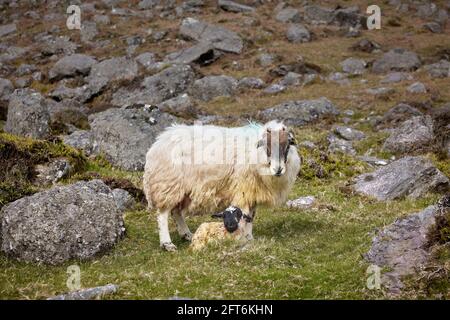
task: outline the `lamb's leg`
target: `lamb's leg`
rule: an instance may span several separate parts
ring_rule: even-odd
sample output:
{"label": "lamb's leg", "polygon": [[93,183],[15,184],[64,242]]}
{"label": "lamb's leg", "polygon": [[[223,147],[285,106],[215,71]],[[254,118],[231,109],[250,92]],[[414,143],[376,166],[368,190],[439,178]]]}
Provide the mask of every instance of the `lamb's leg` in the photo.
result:
{"label": "lamb's leg", "polygon": [[158,210],[158,214],[157,218],[159,231],[160,242],[160,246],[164,249],[168,251],[176,251],[176,247],[172,242],[170,236],[168,222],[170,211],[171,210],[167,210],[160,212]]}
{"label": "lamb's leg", "polygon": [[173,212],[173,216],[176,222],[177,228],[179,234],[184,240],[191,241],[193,236],[189,229],[188,225],[187,225],[183,215],[181,212]]}

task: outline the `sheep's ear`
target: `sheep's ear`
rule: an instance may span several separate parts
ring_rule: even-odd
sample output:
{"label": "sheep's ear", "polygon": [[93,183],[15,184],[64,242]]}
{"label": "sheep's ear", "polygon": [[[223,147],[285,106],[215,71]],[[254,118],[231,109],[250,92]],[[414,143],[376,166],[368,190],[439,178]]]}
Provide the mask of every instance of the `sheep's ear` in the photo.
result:
{"label": "sheep's ear", "polygon": [[257,144],[257,148],[263,147],[265,144],[265,143],[264,139],[262,139],[258,141]]}
{"label": "sheep's ear", "polygon": [[213,218],[222,218],[224,217],[224,213],[222,212],[218,212],[220,213],[215,213],[210,216]]}
{"label": "sheep's ear", "polygon": [[297,143],[294,136],[292,132],[289,132],[288,135],[288,141],[289,145],[295,145],[293,146],[297,145]]}

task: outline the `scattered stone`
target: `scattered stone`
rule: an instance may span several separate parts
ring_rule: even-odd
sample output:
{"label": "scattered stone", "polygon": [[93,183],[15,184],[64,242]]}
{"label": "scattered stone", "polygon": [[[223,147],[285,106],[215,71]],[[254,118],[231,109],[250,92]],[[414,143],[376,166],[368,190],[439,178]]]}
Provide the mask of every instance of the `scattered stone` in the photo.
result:
{"label": "scattered stone", "polygon": [[119,109],[113,108],[102,112],[90,115],[89,118],[93,142],[93,154],[103,154],[112,164],[125,170],[134,171],[143,171],[145,163],[145,155],[155,140],[157,135],[165,128],[176,122],[181,122],[179,119],[155,109],[151,110],[147,110],[142,108],[134,109]]}
{"label": "scattered stone", "polygon": [[286,205],[288,208],[297,209],[307,209],[312,207],[316,201],[316,198],[313,196],[304,196],[306,197],[301,197],[294,200],[288,200],[286,204]]}
{"label": "scattered stone", "polygon": [[30,89],[17,89],[10,97],[8,110],[7,121],[4,130],[7,132],[17,135],[39,139],[44,139],[49,137],[50,133],[49,120],[50,122],[50,116],[47,105],[44,98],[38,93]]}
{"label": "scattered stone", "polygon": [[340,113],[335,106],[326,97],[322,97],[315,100],[306,100],[288,101],[264,110],[258,113],[259,117],[266,121],[276,119],[283,120],[286,125],[293,126],[300,126],[325,118],[332,118]]}
{"label": "scattered stone", "polygon": [[124,234],[125,229],[122,214],[119,210],[114,199],[111,189],[100,180],[94,180],[87,182],[78,182],[72,185],[58,186],[15,201],[2,208],[2,251],[8,255],[24,261],[39,262],[55,265],[62,263],[70,259],[89,259],[110,249]]}
{"label": "scattered stone", "polygon": [[286,87],[291,86],[297,86],[301,84],[303,80],[303,75],[293,72],[288,72],[279,83],[281,85]]}
{"label": "scattered stone", "polygon": [[423,25],[423,28],[432,32],[433,33],[442,33],[442,27],[439,23],[435,22],[428,22]]}
{"label": "scattered stone", "polygon": [[297,24],[293,24],[289,26],[289,27],[286,34],[288,40],[293,43],[300,43],[307,42],[311,41],[311,37],[310,33],[303,25]]}
{"label": "scattered stone", "polygon": [[428,160],[422,157],[414,157],[408,156],[393,162],[370,173],[363,174],[356,177],[354,188],[358,192],[377,199],[381,201],[393,200],[405,197],[416,198],[420,197],[426,193],[434,191],[445,192],[449,187],[449,179]]}
{"label": "scattered stone", "polygon": [[428,116],[417,116],[405,121],[391,133],[390,137],[386,140],[383,146],[383,149],[394,153],[410,153],[418,150],[423,151],[428,150],[432,145],[434,140],[433,129],[433,121],[431,117],[427,115]]}
{"label": "scattered stone", "polygon": [[82,23],[80,33],[82,42],[89,42],[93,40],[97,36],[98,32],[96,24],[94,21],[88,21]]}
{"label": "scattered stone", "polygon": [[390,163],[388,162],[390,161],[383,159],[381,159],[376,157],[364,155],[365,156],[358,156],[357,158],[361,161],[365,162],[370,165],[373,166],[384,166]]}
{"label": "scattered stone", "polygon": [[266,67],[271,65],[274,64],[277,59],[278,58],[274,55],[266,53],[263,53],[258,56],[258,60],[257,61],[262,67]]}
{"label": "scattered stone", "polygon": [[132,208],[135,203],[135,201],[131,194],[127,191],[123,189],[118,188],[113,190],[112,189],[112,193],[117,206],[120,211],[122,212],[128,209]]}
{"label": "scattered stone", "polygon": [[194,103],[187,93],[186,93],[165,101],[157,105],[158,109],[162,111],[162,112],[166,112],[178,117],[190,119],[188,118],[195,118],[199,113]]}
{"label": "scattered stone", "polygon": [[153,69],[154,65],[157,61],[155,54],[150,52],[146,52],[139,55],[134,59],[143,66],[148,70],[149,70]]}
{"label": "scattered stone", "polygon": [[23,76],[31,74],[39,69],[34,65],[27,64],[23,63],[25,64],[22,64],[16,69],[15,74],[18,76]]}
{"label": "scattered stone", "polygon": [[72,169],[70,163],[67,159],[62,158],[60,159],[55,159],[45,164],[40,164],[35,167],[36,177],[34,183],[38,185],[47,185],[54,184],[59,181],[63,178],[67,177]]}
{"label": "scattered stone", "polygon": [[346,154],[355,155],[356,151],[354,150],[352,142],[341,138],[337,136],[334,134],[328,134],[327,139],[329,144],[328,149],[329,152],[334,153],[342,153]]}
{"label": "scattered stone", "polygon": [[262,79],[254,77],[244,77],[238,81],[238,88],[241,89],[260,89],[264,87],[265,83]]}
{"label": "scattered stone", "polygon": [[41,40],[35,39],[37,41],[42,41],[41,50],[43,55],[52,56],[50,55],[60,54],[69,55],[75,53],[78,47],[78,45],[71,41],[69,37],[64,36],[58,37],[49,36]]}
{"label": "scattered stone", "polygon": [[15,23],[11,23],[13,24],[1,25],[0,28],[0,37],[3,38],[7,37],[7,36],[12,34],[16,32],[17,31],[17,27]]}
{"label": "scattered stone", "polygon": [[222,9],[226,11],[235,12],[237,13],[242,12],[254,12],[255,10],[254,8],[249,6],[237,3],[233,1],[225,0],[219,0],[218,2],[218,6]]}
{"label": "scattered stone", "polygon": [[446,60],[440,60],[439,62],[425,66],[425,68],[428,72],[432,78],[439,78],[450,77],[450,62]]}
{"label": "scattered stone", "polygon": [[373,95],[377,98],[383,98],[381,99],[388,98],[391,94],[395,93],[395,89],[394,88],[386,87],[380,87],[376,88],[370,88],[365,90],[366,93]]}
{"label": "scattered stone", "polygon": [[220,53],[216,50],[214,50],[214,45],[208,42],[201,42],[196,45],[192,47],[178,51],[168,55],[165,60],[168,62],[178,64],[184,64],[197,63],[201,65],[206,65],[210,64],[216,60],[220,57]]}
{"label": "scattered stone", "polygon": [[109,295],[117,292],[119,288],[119,286],[112,284],[108,284],[108,285],[91,288],[84,289],[48,298],[47,300],[86,300],[99,299],[105,296],[105,295]]}
{"label": "scattered stone", "polygon": [[309,5],[304,7],[304,16],[305,20],[315,24],[326,24],[331,23],[334,17],[333,10],[314,5]]}
{"label": "scattered stone", "polygon": [[287,7],[279,11],[276,15],[275,19],[280,22],[285,23],[289,22],[293,23],[297,23],[301,22],[301,17],[299,11],[296,9],[291,7]]}
{"label": "scattered stone", "polygon": [[4,100],[7,101],[10,99],[10,95],[13,93],[14,89],[14,87],[10,80],[2,78],[0,78],[0,100]]}
{"label": "scattered stone", "polygon": [[413,71],[421,66],[421,62],[417,54],[402,48],[398,48],[390,50],[386,53],[380,58],[374,61],[372,68],[373,73],[382,73],[392,71]]}
{"label": "scattered stone", "polygon": [[352,75],[360,75],[364,73],[366,68],[367,64],[364,60],[355,58],[349,58],[340,63],[341,67],[342,65],[342,70],[346,73],[348,73]]}
{"label": "scattered stone", "polygon": [[196,80],[193,84],[189,91],[192,96],[203,101],[209,101],[217,97],[222,96],[234,96],[237,88],[237,83],[236,79],[228,76],[221,75],[219,76],[209,76]]}
{"label": "scattered stone", "polygon": [[75,76],[79,74],[84,76],[89,74],[92,66],[98,62],[92,57],[82,54],[74,54],[69,56],[64,57],[57,62],[49,71],[49,78],[52,80],[57,80],[66,77]]}
{"label": "scattered stone", "polygon": [[335,126],[333,130],[333,132],[343,139],[350,141],[358,141],[366,138],[365,134],[361,131],[349,127],[339,126]]}
{"label": "scattered stone", "polygon": [[395,83],[407,80],[412,80],[413,78],[409,73],[401,72],[394,72],[387,74],[380,82],[380,83],[385,84]]}
{"label": "scattered stone", "polygon": [[381,46],[377,43],[373,41],[367,39],[363,39],[352,45],[351,50],[352,48],[352,50],[364,52],[371,53],[375,51],[380,50]]}
{"label": "scattered stone", "polygon": [[420,82],[416,82],[407,87],[407,91],[411,93],[426,93],[427,91],[427,90],[424,84]]}
{"label": "scattered stone", "polygon": [[236,33],[219,26],[214,25],[194,19],[189,17],[183,20],[180,27],[180,34],[185,37],[202,42],[211,42],[215,48],[226,52],[237,53],[241,53],[243,49],[243,41]]}
{"label": "scattered stone", "polygon": [[280,93],[286,90],[287,88],[287,87],[279,83],[274,83],[276,84],[272,84],[265,88],[263,91],[265,94],[275,94]]}
{"label": "scattered stone", "polygon": [[348,78],[348,74],[346,74],[338,72],[335,72],[328,75],[327,80],[333,82],[337,83],[341,85],[350,85],[351,83],[349,79]]}
{"label": "scattered stone", "polygon": [[415,108],[409,105],[404,103],[400,103],[395,106],[386,112],[380,120],[379,127],[397,127],[400,123],[409,119],[414,116],[418,116],[422,115],[422,112]]}

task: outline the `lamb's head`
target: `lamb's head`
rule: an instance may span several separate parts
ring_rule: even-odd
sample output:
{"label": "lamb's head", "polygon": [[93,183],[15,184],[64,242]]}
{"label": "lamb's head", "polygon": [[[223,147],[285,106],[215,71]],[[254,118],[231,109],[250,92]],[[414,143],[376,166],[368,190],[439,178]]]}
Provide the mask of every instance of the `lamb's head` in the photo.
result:
{"label": "lamb's head", "polygon": [[286,163],[288,159],[289,150],[292,145],[295,145],[295,140],[293,135],[283,123],[275,121],[270,121],[263,126],[260,132],[257,148],[263,153],[267,160],[267,164],[269,167],[270,174],[277,177],[284,175],[286,171]]}
{"label": "lamb's head", "polygon": [[233,206],[228,207],[228,208],[221,212],[213,214],[212,217],[219,218],[223,218],[225,228],[228,232],[232,233],[238,229],[239,225],[240,222],[243,217],[243,213],[242,213],[241,209]]}

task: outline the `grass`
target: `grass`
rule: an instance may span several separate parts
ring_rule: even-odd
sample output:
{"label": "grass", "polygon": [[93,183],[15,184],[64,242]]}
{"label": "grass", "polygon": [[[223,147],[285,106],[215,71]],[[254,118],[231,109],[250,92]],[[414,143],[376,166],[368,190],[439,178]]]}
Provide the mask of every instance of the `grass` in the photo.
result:
{"label": "grass", "polygon": [[[366,290],[366,270],[368,265],[361,256],[369,249],[371,238],[376,230],[394,221],[397,217],[422,209],[436,201],[437,196],[428,196],[418,200],[406,200],[387,202],[377,202],[361,196],[344,194],[339,187],[345,183],[346,178],[299,180],[290,197],[314,195],[318,201],[314,208],[303,211],[296,211],[284,208],[261,208],[258,213],[254,229],[256,240],[243,248],[235,243],[224,243],[220,246],[213,245],[198,253],[193,253],[177,235],[173,223],[170,229],[179,252],[173,253],[163,252],[158,245],[158,235],[154,212],[149,213],[140,206],[125,214],[127,233],[125,239],[118,243],[114,249],[105,255],[90,261],[70,261],[61,266],[47,266],[15,261],[0,253],[0,298],[41,299],[68,291],[66,285],[67,277],[66,270],[69,265],[76,264],[80,265],[82,288],[114,283],[120,286],[118,293],[108,298],[117,299],[162,299],[177,295],[200,299],[313,299],[317,298],[338,299],[382,298],[382,292]],[[200,223],[211,219],[207,217],[188,217],[188,223],[193,231]],[[105,175],[109,168],[93,163],[91,169],[96,168]],[[109,175],[123,177],[129,174],[113,170]],[[136,180],[136,174],[128,176]]]}

